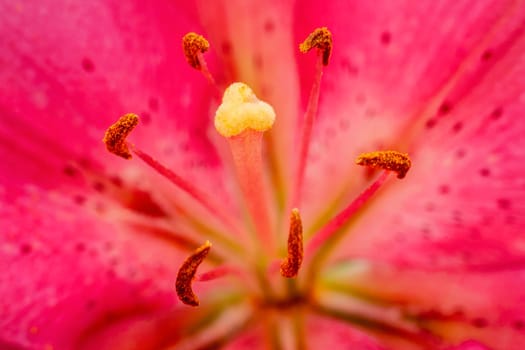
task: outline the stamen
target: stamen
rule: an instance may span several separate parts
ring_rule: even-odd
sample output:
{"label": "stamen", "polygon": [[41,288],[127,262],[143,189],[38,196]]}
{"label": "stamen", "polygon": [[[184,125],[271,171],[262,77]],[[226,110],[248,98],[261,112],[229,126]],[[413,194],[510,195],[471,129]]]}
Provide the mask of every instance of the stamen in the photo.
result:
{"label": "stamen", "polygon": [[300,46],[300,50],[304,53],[315,47],[319,49],[315,70],[315,75],[303,121],[299,142],[299,149],[295,173],[296,179],[292,196],[292,206],[299,206],[300,202],[300,192],[302,188],[307,157],[308,155],[312,130],[315,118],[317,114],[320,92],[320,88],[323,71],[323,65],[327,65],[330,55],[332,47],[332,40],[330,31],[325,27],[314,30]]}
{"label": "stamen", "polygon": [[184,304],[192,306],[199,306],[199,301],[197,297],[194,293],[191,285],[196,273],[197,269],[209,252],[211,248],[211,243],[207,240],[204,245],[196,249],[194,253],[185,260],[178,272],[176,280],[176,291],[179,298]]}
{"label": "stamen", "polygon": [[333,218],[319,231],[311,239],[307,247],[307,255],[310,256],[326,241],[332,237],[352,216],[356,212],[370,199],[385,182],[388,177],[390,171],[386,170],[366,189],[345,208],[337,215]]}
{"label": "stamen", "polygon": [[309,51],[313,48],[317,48],[322,54],[323,59],[323,63],[325,66],[328,65],[331,52],[333,44],[332,39],[332,35],[330,31],[325,27],[321,27],[314,30],[299,46],[300,52],[305,53]]}
{"label": "stamen", "polygon": [[295,208],[292,210],[290,220],[290,226],[288,240],[288,257],[282,262],[280,272],[283,277],[292,278],[297,276],[300,267],[303,259],[303,232],[302,223],[299,210]]}
{"label": "stamen", "polygon": [[236,169],[240,187],[243,193],[247,206],[260,239],[268,251],[272,250],[274,245],[272,231],[272,227],[270,215],[265,181],[262,154],[262,140],[263,132],[271,128],[275,119],[275,112],[269,104],[259,100],[248,86],[242,83],[234,83],[227,88],[224,94],[222,102],[215,115],[215,126],[218,132],[228,140]]}
{"label": "stamen", "polygon": [[182,40],[183,49],[187,62],[194,68],[200,70],[202,65],[197,54],[201,54],[205,52],[209,49],[209,42],[202,36],[194,32],[190,32],[185,35]]}
{"label": "stamen", "polygon": [[204,58],[203,54],[208,50],[210,46],[208,41],[202,36],[198,34],[193,32],[189,32],[183,37],[182,42],[183,49],[187,62],[194,68],[200,71],[204,76],[216,90],[220,93],[219,89],[215,82],[215,80],[208,69],[207,64]]}
{"label": "stamen", "polygon": [[108,128],[103,139],[103,141],[106,145],[108,151],[126,159],[131,159],[132,157],[127,144],[126,139],[129,134],[135,127],[139,121],[138,115],[131,113],[124,115],[115,123]]}
{"label": "stamen", "polygon": [[395,151],[376,151],[374,152],[364,153],[359,156],[356,160],[357,164],[366,166],[374,168],[379,168],[387,170],[396,172],[399,179],[403,179],[411,166],[411,161],[408,154],[402,153]]}

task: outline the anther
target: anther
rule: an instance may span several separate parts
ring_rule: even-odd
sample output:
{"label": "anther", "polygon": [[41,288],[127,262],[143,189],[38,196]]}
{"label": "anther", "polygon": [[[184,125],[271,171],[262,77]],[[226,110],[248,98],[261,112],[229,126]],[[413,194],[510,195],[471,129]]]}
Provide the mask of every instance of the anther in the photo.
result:
{"label": "anther", "polygon": [[386,170],[393,171],[397,173],[397,177],[400,179],[404,178],[411,166],[411,161],[408,154],[398,152],[388,150],[390,151],[378,151],[366,153],[361,154],[356,160],[357,164],[374,168],[380,168]]}
{"label": "anther", "polygon": [[322,52],[323,58],[323,65],[328,65],[331,52],[333,44],[332,39],[332,35],[330,31],[325,27],[321,27],[314,30],[299,46],[300,51],[303,53],[309,52],[312,48],[316,48]]}
{"label": "anther", "polygon": [[124,115],[115,123],[108,128],[103,139],[103,141],[106,145],[108,151],[126,159],[130,159],[132,157],[127,144],[126,139],[129,134],[135,127],[139,121],[138,115],[131,113]]}
{"label": "anther", "polygon": [[269,104],[258,99],[250,87],[243,83],[237,82],[230,85],[225,91],[222,99],[222,103],[217,110],[214,122],[217,130],[223,137],[230,137],[238,135],[248,129],[261,132],[269,130],[272,127],[275,120],[275,113],[273,109]]}
{"label": "anther", "polygon": [[176,292],[178,297],[184,304],[192,306],[199,306],[199,301],[192,289],[192,283],[196,275],[197,269],[209,252],[211,248],[211,243],[207,240],[205,244],[196,249],[192,255],[187,258],[179,269],[176,280]]}
{"label": "anther", "polygon": [[185,35],[182,40],[182,44],[184,53],[187,61],[193,68],[197,69],[201,69],[201,62],[199,58],[199,55],[205,52],[209,49],[209,42],[202,36],[194,32],[190,32]]}
{"label": "anther", "polygon": [[301,218],[298,209],[292,209],[290,220],[290,226],[288,240],[288,256],[282,263],[280,269],[281,275],[284,277],[291,278],[296,277],[303,260],[303,231]]}

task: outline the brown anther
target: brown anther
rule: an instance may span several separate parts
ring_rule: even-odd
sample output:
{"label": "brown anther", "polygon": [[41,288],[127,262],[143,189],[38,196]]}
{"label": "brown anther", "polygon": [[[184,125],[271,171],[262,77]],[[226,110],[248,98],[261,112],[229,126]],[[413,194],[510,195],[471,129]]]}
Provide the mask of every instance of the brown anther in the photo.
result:
{"label": "brown anther", "polygon": [[323,56],[323,65],[328,65],[331,52],[333,44],[331,32],[325,27],[321,27],[314,30],[299,46],[300,52],[305,53],[309,51],[313,48],[317,48],[322,52]]}
{"label": "brown anther", "polygon": [[291,278],[296,277],[303,260],[303,231],[301,218],[298,210],[296,208],[292,210],[290,218],[290,224],[288,240],[288,257],[281,263],[280,272],[283,277]]}
{"label": "brown anther", "polygon": [[209,49],[209,42],[202,36],[198,34],[193,32],[189,32],[183,37],[182,42],[183,50],[187,61],[193,68],[197,69],[201,69],[201,64],[198,55],[205,52]]}
{"label": "brown anther", "polygon": [[115,123],[108,128],[104,136],[103,141],[106,145],[108,151],[126,159],[130,159],[132,157],[127,144],[126,139],[129,134],[135,127],[139,123],[139,118],[136,114],[130,113],[124,115]]}
{"label": "brown anther", "polygon": [[411,161],[408,154],[395,151],[388,150],[386,151],[378,151],[366,153],[361,154],[356,160],[357,164],[374,168],[381,168],[387,170],[396,172],[399,179],[403,179],[411,166]]}
{"label": "brown anther", "polygon": [[199,306],[199,301],[192,289],[192,282],[196,275],[197,269],[209,252],[211,248],[211,243],[207,240],[203,245],[196,249],[193,254],[184,261],[178,272],[175,285],[178,298],[186,305],[195,306]]}

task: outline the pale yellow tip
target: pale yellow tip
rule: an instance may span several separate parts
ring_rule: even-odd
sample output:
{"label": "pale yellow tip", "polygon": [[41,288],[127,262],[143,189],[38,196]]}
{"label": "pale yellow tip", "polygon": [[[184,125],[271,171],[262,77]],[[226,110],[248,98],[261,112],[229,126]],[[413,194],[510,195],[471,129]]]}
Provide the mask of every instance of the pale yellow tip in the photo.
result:
{"label": "pale yellow tip", "polygon": [[275,112],[271,105],[258,99],[250,87],[243,83],[236,82],[230,85],[226,90],[223,96],[222,103],[216,111],[215,120],[215,127],[220,134],[225,137],[230,137],[238,135],[244,131],[249,129],[262,132],[271,129],[275,120]]}

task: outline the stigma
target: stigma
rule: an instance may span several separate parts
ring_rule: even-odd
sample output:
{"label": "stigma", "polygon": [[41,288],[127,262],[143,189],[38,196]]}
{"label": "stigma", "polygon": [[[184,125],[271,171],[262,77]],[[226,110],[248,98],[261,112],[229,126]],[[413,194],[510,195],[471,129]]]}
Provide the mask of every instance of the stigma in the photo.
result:
{"label": "stigma", "polygon": [[215,116],[215,127],[220,134],[225,137],[229,137],[236,136],[248,129],[261,132],[267,131],[273,126],[275,119],[275,113],[273,107],[267,103],[258,99],[254,92],[248,85],[239,82],[235,82],[228,87],[225,91],[222,99],[222,103],[217,110]]}

